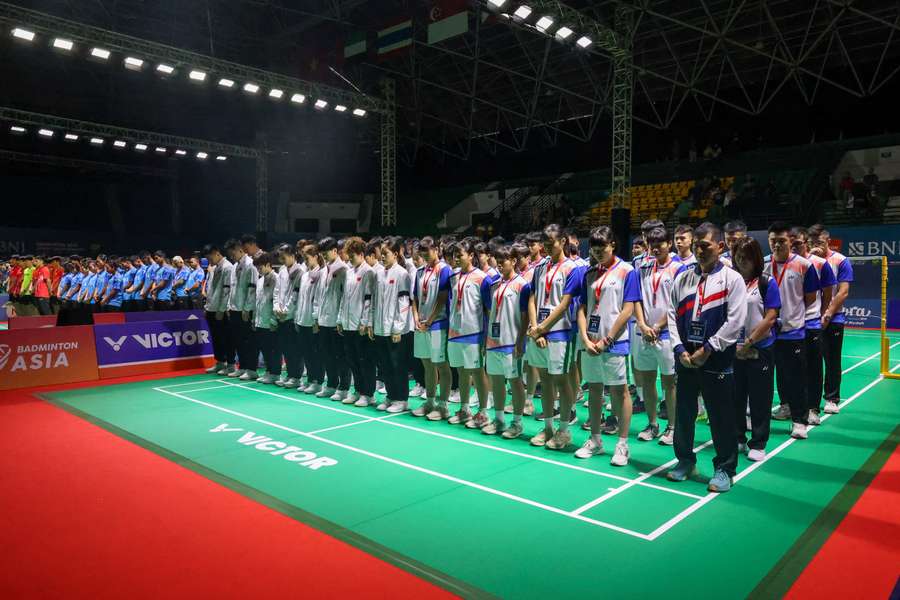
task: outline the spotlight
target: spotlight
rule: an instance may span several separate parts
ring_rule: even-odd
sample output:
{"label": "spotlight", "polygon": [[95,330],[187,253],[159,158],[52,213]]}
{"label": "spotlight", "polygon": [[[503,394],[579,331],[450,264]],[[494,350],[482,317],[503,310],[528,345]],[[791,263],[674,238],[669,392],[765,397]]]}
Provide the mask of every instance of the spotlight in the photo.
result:
{"label": "spotlight", "polygon": [[74,48],[74,43],[70,40],[62,38],[55,38],[52,44],[54,48],[66,51],[70,51]]}
{"label": "spotlight", "polygon": [[71,142],[77,141],[79,138],[79,136],[75,134],[70,133],[66,133],[64,136],[64,140]]}
{"label": "spotlight", "polygon": [[274,99],[280,99],[282,98],[284,94],[283,90],[275,88],[274,88],[269,92],[268,96]]}
{"label": "spotlight", "polygon": [[296,93],[291,96],[291,102],[295,103],[300,104],[304,103],[306,99],[304,95],[299,93]]}
{"label": "spotlight", "polygon": [[105,60],[109,59],[111,53],[107,50],[99,47],[94,47],[89,54],[93,57],[101,60]]}
{"label": "spotlight", "polygon": [[590,38],[586,36],[581,36],[576,42],[577,45],[582,48],[586,48],[589,46],[593,43],[591,39]]}
{"label": "spotlight", "polygon": [[365,110],[360,108],[357,108],[352,111],[352,114],[358,117],[362,117],[366,115],[366,111]]}
{"label": "spotlight", "polygon": [[259,90],[259,85],[252,83],[248,83],[250,82],[244,84],[243,89],[244,91],[252,94],[256,94]]}
{"label": "spotlight", "polygon": [[201,160],[205,160],[208,158],[208,154],[205,152],[200,151],[202,152],[197,152],[196,157]]}
{"label": "spotlight", "polygon": [[32,31],[17,27],[12,30],[13,37],[30,42],[34,40],[36,34]]}
{"label": "spotlight", "polygon": [[115,140],[113,143],[113,147],[121,149],[126,147],[126,142],[122,140]]}
{"label": "spotlight", "polygon": [[141,152],[146,151],[149,147],[145,144],[141,143],[137,143],[134,147],[135,150]]}
{"label": "spotlight", "polygon": [[536,22],[536,27],[539,31],[544,32],[553,25],[554,21],[551,17],[547,16],[543,16]]}
{"label": "spotlight", "polygon": [[186,155],[186,151],[182,149],[176,149],[175,154],[175,155],[182,156]]}
{"label": "spotlight", "polygon": [[232,80],[226,78],[222,78],[218,81],[218,85],[219,85],[226,88],[230,88],[234,86],[235,82]]}
{"label": "spotlight", "polygon": [[54,133],[52,130],[41,128],[43,129],[39,129],[38,134],[41,136],[49,138],[53,137]]}
{"label": "spotlight", "polygon": [[157,71],[166,75],[171,75],[174,71],[174,67],[167,64],[161,63],[156,68]]}
{"label": "spotlight", "polygon": [[560,40],[564,40],[573,34],[573,30],[566,26],[562,26],[557,30],[556,35]]}
{"label": "spotlight", "polygon": [[205,80],[207,76],[206,72],[198,70],[191,70],[188,77],[192,80],[201,82]]}
{"label": "spotlight", "polygon": [[317,99],[315,103],[315,108],[319,109],[323,109],[327,107],[328,106],[328,102],[321,99]]}
{"label": "spotlight", "polygon": [[488,4],[498,9],[503,7],[502,6],[506,4],[507,0],[488,0]]}
{"label": "spotlight", "polygon": [[124,64],[125,68],[131,70],[135,71],[139,71],[143,68],[144,61],[141,59],[133,57],[126,57],[124,60]]}
{"label": "spotlight", "polygon": [[528,18],[532,11],[530,7],[526,5],[520,5],[513,14],[518,18],[523,20]]}
{"label": "spotlight", "polygon": [[167,149],[164,147],[156,147],[155,150],[158,153],[163,154],[167,152]]}
{"label": "spotlight", "polygon": [[227,157],[222,155],[215,156],[217,161],[226,161],[227,159]]}
{"label": "spotlight", "polygon": [[347,109],[347,107],[343,105],[336,105],[335,107],[335,111],[338,112],[342,113],[346,111]]}
{"label": "spotlight", "polygon": [[90,139],[90,143],[94,145],[103,145],[104,141],[102,138],[94,137]]}
{"label": "spotlight", "polygon": [[10,131],[15,134],[24,134],[27,132],[26,128],[19,126],[14,125],[10,127]]}

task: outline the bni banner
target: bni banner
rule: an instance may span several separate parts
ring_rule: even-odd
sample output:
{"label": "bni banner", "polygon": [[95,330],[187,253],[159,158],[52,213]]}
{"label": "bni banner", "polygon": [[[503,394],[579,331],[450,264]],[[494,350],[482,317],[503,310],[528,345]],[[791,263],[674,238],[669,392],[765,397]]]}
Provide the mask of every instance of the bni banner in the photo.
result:
{"label": "bni banner", "polygon": [[172,321],[157,321],[101,325],[94,325],[94,333],[100,378],[137,375],[208,366],[212,364],[213,352],[208,324],[205,319],[185,319]]}

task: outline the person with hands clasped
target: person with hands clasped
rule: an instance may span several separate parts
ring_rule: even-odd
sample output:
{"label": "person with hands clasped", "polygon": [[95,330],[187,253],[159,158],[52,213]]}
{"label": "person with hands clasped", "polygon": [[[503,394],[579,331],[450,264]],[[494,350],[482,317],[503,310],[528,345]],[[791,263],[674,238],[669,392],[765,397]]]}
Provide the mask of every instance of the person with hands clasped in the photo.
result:
{"label": "person with hands clasped", "polygon": [[590,252],[597,266],[584,272],[584,279],[580,289],[581,300],[578,311],[578,331],[584,350],[581,358],[583,375],[589,386],[589,409],[591,434],[574,456],[585,459],[603,454],[604,450],[601,436],[604,386],[610,391],[613,412],[619,418],[619,438],[610,463],[615,466],[626,466],[629,458],[628,436],[632,412],[632,402],[626,384],[627,361],[630,348],[628,322],[633,313],[635,304],[641,300],[637,272],[633,265],[616,256],[613,232],[608,226],[601,226],[592,231],[590,237]]}
{"label": "person with hands clasped", "polygon": [[394,236],[385,239],[381,248],[381,258],[384,270],[377,272],[376,284],[370,305],[371,316],[368,320],[367,332],[369,339],[374,341],[378,359],[381,363],[380,371],[384,380],[387,398],[377,406],[378,410],[399,413],[407,410],[409,391],[408,380],[407,345],[411,344],[410,277],[400,252],[402,238]]}
{"label": "person with hands clasped", "polygon": [[255,287],[255,292],[252,331],[256,338],[254,346],[260,348],[266,363],[266,373],[256,380],[261,384],[274,384],[278,379],[281,373],[282,362],[278,352],[277,333],[279,325],[273,309],[273,300],[277,277],[272,267],[273,260],[277,261],[279,256],[261,252],[253,261],[254,271],[259,274]]}
{"label": "person with hands clasped", "polygon": [[714,473],[707,486],[710,492],[727,492],[732,486],[737,464],[737,443],[734,424],[734,385],[733,362],[738,338],[745,325],[747,308],[747,288],[740,273],[722,264],[719,259],[724,246],[721,229],[716,225],[706,222],[694,230],[694,250],[698,263],[696,267],[684,271],[677,276],[673,286],[668,315],[668,327],[677,361],[676,410],[674,445],[677,464],[666,476],[670,481],[684,481],[697,473],[694,450],[695,422],[698,408],[696,400],[698,393],[702,393],[705,402],[716,455],[713,459]]}

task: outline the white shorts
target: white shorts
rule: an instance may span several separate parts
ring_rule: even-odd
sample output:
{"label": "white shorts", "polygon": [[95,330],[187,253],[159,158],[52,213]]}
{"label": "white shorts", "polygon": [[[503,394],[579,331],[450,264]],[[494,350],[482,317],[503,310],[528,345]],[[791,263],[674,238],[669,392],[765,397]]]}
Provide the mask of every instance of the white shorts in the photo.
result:
{"label": "white shorts", "polygon": [[597,355],[593,355],[585,351],[582,355],[581,363],[582,377],[589,383],[601,383],[607,385],[622,385],[626,384],[627,355],[612,354],[607,352]]}
{"label": "white shorts", "polygon": [[488,375],[502,376],[508,379],[522,378],[522,366],[523,362],[522,357],[516,357],[514,353],[508,353],[497,351],[486,351],[486,369]]}
{"label": "white shorts", "polygon": [[477,369],[484,367],[484,359],[482,349],[480,344],[476,344],[450,341],[447,345],[447,354],[450,366],[454,368]]}
{"label": "white shorts", "polygon": [[446,329],[437,329],[424,332],[414,331],[414,358],[427,359],[434,363],[444,363],[447,359],[447,337],[448,333]]}
{"label": "white shorts", "polygon": [[658,340],[655,344],[645,344],[642,335],[636,330],[633,337],[634,341],[630,348],[633,358],[633,365],[636,370],[656,372],[657,368],[662,375],[673,375],[675,371],[675,366],[673,348],[671,338]]}
{"label": "white shorts", "polygon": [[530,366],[547,370],[550,375],[560,375],[568,373],[573,363],[575,354],[573,341],[548,341],[547,348],[539,348],[533,340],[529,340],[526,349],[526,358]]}

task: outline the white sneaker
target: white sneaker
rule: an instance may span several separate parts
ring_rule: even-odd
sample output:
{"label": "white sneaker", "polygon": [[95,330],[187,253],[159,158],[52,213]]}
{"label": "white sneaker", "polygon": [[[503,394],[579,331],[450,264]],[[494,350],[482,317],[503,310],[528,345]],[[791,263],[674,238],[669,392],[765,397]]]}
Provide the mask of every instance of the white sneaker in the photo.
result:
{"label": "white sneaker", "polygon": [[356,403],[358,399],[358,396],[348,391],[342,400],[342,404],[348,405],[352,405]]}
{"label": "white sneaker", "polygon": [[227,365],[227,364],[216,373],[217,375],[226,376],[233,372],[237,368],[233,365]]}
{"label": "white sneaker", "polygon": [[283,387],[290,389],[292,388],[296,388],[299,384],[299,380],[295,378],[291,377],[290,377],[283,382]]}
{"label": "white sneaker", "polygon": [[410,392],[410,396],[415,397],[421,397],[421,396],[425,391],[425,387],[419,384],[416,384],[412,390]]}
{"label": "white sneaker", "polygon": [[376,407],[377,410],[382,411],[386,411],[388,408],[390,404],[387,400],[382,400]]}
{"label": "white sneaker", "polygon": [[281,387],[285,387],[287,380],[286,376],[282,373],[275,382],[274,382],[276,386]]}
{"label": "white sneaker", "polygon": [[791,437],[797,439],[808,439],[807,426],[801,423],[793,423],[791,433]]}
{"label": "white sneaker", "polygon": [[821,420],[818,412],[814,410],[810,409],[808,413],[808,417],[807,421],[809,426],[817,426],[821,424]]}
{"label": "white sneaker", "polygon": [[336,390],[330,387],[324,387],[319,390],[315,395],[316,397],[321,398],[331,398],[335,394]]}
{"label": "white sneaker", "polygon": [[257,380],[259,376],[257,372],[250,370],[246,370],[239,378],[240,381],[252,381]]}
{"label": "white sneaker", "polygon": [[212,366],[204,371],[208,374],[218,374],[219,371],[226,368],[226,363],[217,362]]}
{"label": "white sneaker", "polygon": [[623,442],[618,442],[615,447],[614,454],[609,463],[614,466],[625,466],[628,464],[629,454],[629,448],[627,443]]}
{"label": "white sneaker", "polygon": [[436,403],[432,400],[428,400],[422,404],[411,412],[412,415],[416,417],[423,417],[427,415],[431,412],[436,408]]}
{"label": "white sneaker", "polygon": [[329,398],[330,400],[335,401],[339,401],[343,400],[345,396],[343,395],[347,392],[340,391],[342,390],[336,390]]}
{"label": "white sneaker", "polygon": [[391,403],[389,407],[387,407],[386,411],[393,414],[405,412],[408,406],[408,401],[396,401]]}
{"label": "white sneaker", "polygon": [[451,390],[449,397],[449,403],[460,403],[460,394],[459,390]]}
{"label": "white sneaker", "polygon": [[667,426],[664,432],[658,439],[659,445],[672,446],[674,442],[674,426]]}
{"label": "white sneaker", "polygon": [[592,457],[601,455],[605,453],[602,443],[598,444],[594,441],[592,437],[588,437],[584,444],[575,452],[575,457],[583,459],[587,459]]}
{"label": "white sneaker", "polygon": [[258,383],[265,384],[274,384],[278,377],[272,374],[267,373],[261,377],[257,379]]}
{"label": "white sneaker", "polygon": [[780,404],[772,413],[772,418],[776,420],[787,420],[791,419],[791,412],[789,404]]}
{"label": "white sneaker", "polygon": [[448,422],[453,425],[460,424],[464,424],[470,420],[472,416],[467,407],[463,407],[453,415],[449,417]]}
{"label": "white sneaker", "polygon": [[370,397],[363,395],[361,395],[358,400],[357,399],[353,406],[360,407],[367,407],[373,404],[374,400]]}
{"label": "white sneaker", "polygon": [[376,393],[386,394],[386,389],[384,383],[380,381],[376,381]]}
{"label": "white sneaker", "polygon": [[319,393],[322,389],[321,385],[317,383],[312,383],[302,390],[304,392],[308,394],[315,394]]}
{"label": "white sneaker", "polygon": [[236,369],[232,371],[226,375],[231,378],[238,378],[244,374],[246,372],[248,372],[248,370],[240,369]]}
{"label": "white sneaker", "polygon": [[764,460],[766,456],[766,450],[750,449],[747,455],[747,459],[754,462],[758,462]]}
{"label": "white sneaker", "polygon": [[838,403],[834,401],[826,401],[824,408],[824,412],[827,414],[837,414],[841,411]]}

